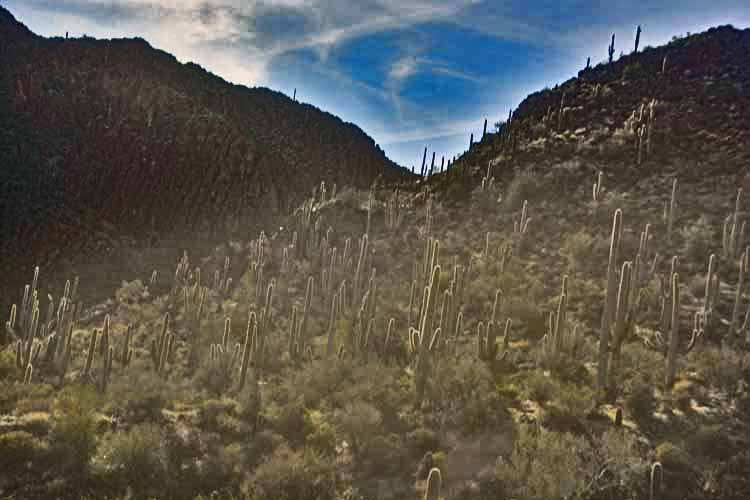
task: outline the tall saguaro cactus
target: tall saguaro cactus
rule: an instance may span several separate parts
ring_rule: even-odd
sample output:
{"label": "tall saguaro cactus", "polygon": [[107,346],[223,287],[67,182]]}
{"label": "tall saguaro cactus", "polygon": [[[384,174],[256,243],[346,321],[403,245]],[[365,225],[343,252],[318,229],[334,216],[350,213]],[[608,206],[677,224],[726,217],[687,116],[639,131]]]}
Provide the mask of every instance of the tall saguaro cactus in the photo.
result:
{"label": "tall saguaro cactus", "polygon": [[606,390],[607,384],[609,354],[608,350],[610,339],[610,329],[615,317],[617,296],[616,273],[617,262],[619,254],[622,231],[622,213],[621,209],[617,209],[614,215],[610,243],[610,247],[606,281],[604,310],[602,317],[600,333],[599,358],[598,371],[598,389],[602,394]]}
{"label": "tall saguaro cactus", "polygon": [[679,306],[680,302],[679,287],[679,274],[673,273],[671,279],[671,329],[666,364],[666,370],[665,385],[668,390],[673,386],[676,374],[676,365],[677,349],[679,341]]}

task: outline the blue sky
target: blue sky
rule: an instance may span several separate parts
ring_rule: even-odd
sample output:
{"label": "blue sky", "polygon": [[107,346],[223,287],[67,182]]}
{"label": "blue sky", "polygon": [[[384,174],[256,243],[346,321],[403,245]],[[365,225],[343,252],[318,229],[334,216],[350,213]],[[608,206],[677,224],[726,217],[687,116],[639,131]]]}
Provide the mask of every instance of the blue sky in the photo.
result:
{"label": "blue sky", "polygon": [[17,18],[36,33],[46,36],[87,34],[98,38],[141,37],[185,62],[193,61],[230,81],[251,86],[266,86],[291,95],[296,86],[298,99],[316,105],[364,128],[398,164],[419,166],[424,146],[447,159],[467,149],[470,133],[480,136],[485,116],[491,125],[502,118],[528,94],[572,77],[584,66],[588,56],[594,64],[606,59],[610,35],[616,33],[616,53],[632,51],[635,27],[642,24],[641,46],[665,44],[673,35],[702,31],[718,24],[732,24],[741,29],[750,25],[750,8],[745,0],[618,1],[598,2],[587,0],[367,0],[359,3],[353,0],[0,0]]}

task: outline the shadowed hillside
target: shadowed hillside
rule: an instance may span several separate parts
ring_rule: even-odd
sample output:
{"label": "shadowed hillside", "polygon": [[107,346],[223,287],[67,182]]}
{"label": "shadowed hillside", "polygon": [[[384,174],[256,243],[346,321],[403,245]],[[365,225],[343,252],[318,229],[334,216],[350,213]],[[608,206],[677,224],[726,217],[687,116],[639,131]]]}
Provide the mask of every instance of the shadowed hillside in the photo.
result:
{"label": "shadowed hillside", "polygon": [[[114,40],[43,38],[32,34],[0,6],[0,187],[0,212],[6,222],[0,230],[0,262],[15,261],[14,269],[40,262],[55,264],[63,257],[78,256],[121,246],[125,237],[142,241],[146,235],[171,234],[179,230],[216,237],[252,224],[258,225],[296,205],[321,179],[340,185],[368,186],[377,176],[389,181],[405,178],[408,173],[387,159],[381,149],[357,127],[309,105],[300,104],[275,91],[233,85],[193,64],[179,64],[173,56],[155,49],[139,38]],[[2,265],[3,274],[14,270]]]}

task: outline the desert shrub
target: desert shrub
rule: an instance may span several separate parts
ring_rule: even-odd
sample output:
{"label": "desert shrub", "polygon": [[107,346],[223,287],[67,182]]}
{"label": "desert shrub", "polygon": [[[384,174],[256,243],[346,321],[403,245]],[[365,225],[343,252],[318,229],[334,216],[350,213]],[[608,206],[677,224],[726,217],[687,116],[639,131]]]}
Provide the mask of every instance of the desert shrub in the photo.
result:
{"label": "desert shrub", "polygon": [[412,457],[418,458],[422,457],[426,453],[434,451],[439,449],[441,445],[440,439],[436,432],[426,428],[420,427],[406,434],[406,444],[411,452]]}
{"label": "desert shrub", "polygon": [[683,228],[680,232],[684,242],[683,253],[688,257],[691,262],[701,265],[707,265],[709,256],[712,251],[714,243],[714,229],[705,215],[701,215],[695,222],[690,225]]}
{"label": "desert shrub", "polygon": [[164,381],[151,371],[140,371],[136,370],[129,373],[128,377],[116,377],[109,386],[108,393],[109,406],[111,410],[118,409],[123,412],[128,420],[135,423],[156,422],[160,421],[162,417],[162,411],[169,399],[168,390]]}
{"label": "desert shrub", "polygon": [[641,423],[649,421],[652,417],[657,407],[657,401],[654,392],[653,384],[642,377],[640,377],[633,381],[628,395],[626,399],[626,404],[630,414],[634,417],[635,420]]}
{"label": "desert shrub", "polygon": [[6,381],[5,383],[22,380],[23,376],[22,370],[17,367],[15,354],[12,349],[8,348],[0,350],[0,380]]}
{"label": "desert shrub", "polygon": [[306,408],[301,397],[296,397],[293,399],[277,399],[269,401],[263,408],[264,421],[267,421],[271,429],[281,435],[292,444],[301,445],[305,442],[306,437],[311,431],[305,418]]}
{"label": "desert shrub", "polygon": [[337,490],[337,465],[330,460],[309,449],[302,451],[292,451],[287,446],[282,446],[256,468],[252,474],[242,485],[243,493],[251,500],[273,499],[278,500],[332,500],[336,498]]}
{"label": "desert shrub", "polygon": [[53,426],[49,440],[51,453],[58,468],[75,480],[82,477],[88,470],[89,464],[96,451],[97,447],[95,410],[98,404],[97,396],[93,389],[87,386],[71,386],[62,390],[56,399]]}
{"label": "desert shrub", "polygon": [[509,457],[499,459],[491,473],[485,473],[485,484],[494,491],[482,492],[482,497],[487,498],[487,492],[500,498],[549,499],[566,497],[583,488],[597,470],[597,464],[593,450],[585,438],[566,433],[551,432],[539,426],[521,426],[518,438]]}
{"label": "desert shrub", "polygon": [[21,422],[25,430],[37,437],[45,437],[49,432],[51,427],[50,414],[46,412],[32,412],[23,415]]}
{"label": "desert shrub", "polygon": [[562,244],[561,253],[567,258],[569,270],[575,273],[581,273],[590,274],[593,272],[600,273],[601,267],[596,264],[605,261],[609,252],[608,247],[609,243],[607,238],[594,236],[584,230],[567,234]]}
{"label": "desert shrub", "polygon": [[217,397],[224,393],[230,386],[232,382],[231,374],[219,363],[209,362],[205,362],[200,365],[196,371],[194,378],[194,383],[198,388],[207,392],[212,396]]}
{"label": "desert shrub", "polygon": [[545,190],[546,185],[543,179],[537,175],[525,171],[515,175],[506,190],[503,200],[503,204],[506,210],[521,210],[524,200],[532,201],[550,195]]}
{"label": "desert shrub", "polygon": [[376,435],[371,438],[365,451],[360,456],[359,468],[367,473],[377,477],[399,476],[404,474],[404,471],[408,471],[413,465],[408,449],[403,444],[403,438],[395,434],[389,434],[387,435]]}
{"label": "desert shrub", "polygon": [[740,383],[745,377],[743,370],[744,366],[748,366],[750,359],[750,355],[732,349],[726,346],[705,345],[692,351],[688,356],[688,361],[706,381],[708,385],[720,388],[731,393],[738,388]]}
{"label": "desert shrub", "polygon": [[129,487],[139,496],[145,496],[149,494],[155,494],[162,490],[167,473],[166,462],[166,456],[162,441],[163,436],[161,431],[155,424],[140,424],[133,427],[126,432],[120,432],[113,435],[107,444],[102,446],[102,462],[107,472],[113,480],[123,488]]}
{"label": "desert shrub", "polygon": [[203,429],[213,432],[217,432],[221,430],[221,423],[224,417],[234,415],[239,407],[238,403],[231,399],[226,398],[222,399],[208,399],[203,401],[199,409],[198,415],[200,424]]}
{"label": "desert shrub", "polygon": [[662,464],[665,469],[673,472],[684,473],[691,473],[692,467],[690,457],[684,450],[669,442],[663,442],[656,447],[655,454],[655,459]]}
{"label": "desert shrub", "polygon": [[623,70],[623,79],[628,80],[632,80],[642,78],[647,75],[647,72],[639,62],[635,62],[627,65]]}
{"label": "desert shrub", "polygon": [[27,469],[30,462],[40,457],[40,453],[43,449],[41,442],[31,434],[24,431],[12,431],[0,435],[0,470],[7,474],[19,473]]}
{"label": "desert shrub", "polygon": [[528,399],[543,404],[554,399],[559,389],[559,384],[552,378],[543,374],[542,372],[537,370],[531,373],[526,380],[526,392]]}
{"label": "desert shrub", "polygon": [[629,465],[646,464],[644,457],[639,444],[634,435],[619,428],[610,428],[597,438],[597,446],[603,456],[607,457],[611,462],[624,465]]}
{"label": "desert shrub", "polygon": [[734,453],[734,447],[727,431],[718,425],[705,425],[700,427],[691,433],[687,440],[687,446],[691,454],[703,457],[707,457],[715,460],[724,461],[728,460]]}
{"label": "desert shrub", "polygon": [[462,433],[471,434],[495,427],[508,419],[508,415],[496,387],[492,373],[486,364],[477,362],[472,357],[462,357],[458,362],[442,365],[441,370],[441,376],[434,378],[429,388],[428,395],[436,407],[443,409],[455,419],[455,423]]}
{"label": "desert shrub", "polygon": [[306,443],[326,455],[334,455],[336,446],[336,430],[326,414],[319,410],[315,409],[308,409],[305,413],[306,424],[310,431],[306,438]]}
{"label": "desert shrub", "polygon": [[206,441],[206,454],[202,457],[199,475],[201,483],[200,487],[201,491],[208,492],[212,494],[237,495],[239,491],[239,481],[247,467],[245,460],[245,453],[242,445],[236,442],[227,444],[223,443],[220,436],[214,434]]}
{"label": "desert shrub", "polygon": [[337,416],[337,426],[348,439],[355,457],[366,448],[370,440],[378,431],[382,422],[382,415],[379,410],[372,405],[364,401],[355,401],[348,404],[341,410]]}
{"label": "desert shrub", "polygon": [[54,399],[55,390],[50,384],[22,384],[18,382],[14,382],[2,380],[0,383],[0,413],[13,414],[19,415],[24,413],[42,411],[46,412],[50,410],[52,402]]}
{"label": "desert shrub", "polygon": [[140,302],[149,298],[149,293],[147,287],[146,288],[141,280],[134,280],[130,282],[123,281],[120,287],[115,292],[115,298],[118,303],[125,305],[134,305],[140,303]]}

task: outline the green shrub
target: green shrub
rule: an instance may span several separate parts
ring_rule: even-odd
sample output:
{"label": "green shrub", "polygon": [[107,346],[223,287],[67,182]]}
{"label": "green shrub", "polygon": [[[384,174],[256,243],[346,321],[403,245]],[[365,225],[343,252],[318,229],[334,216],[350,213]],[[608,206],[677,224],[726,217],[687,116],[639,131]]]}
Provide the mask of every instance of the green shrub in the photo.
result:
{"label": "green shrub", "polygon": [[0,435],[0,469],[6,474],[19,473],[27,469],[29,463],[36,459],[40,458],[40,453],[43,449],[40,442],[30,433],[23,431],[12,431]]}
{"label": "green shrub", "polygon": [[506,210],[521,210],[524,200],[528,200],[530,204],[534,200],[542,198],[549,195],[545,190],[545,184],[539,176],[528,172],[521,172],[514,176],[507,188],[503,200],[503,204]]}
{"label": "green shrub", "polygon": [[657,401],[654,394],[653,385],[648,381],[641,377],[633,382],[629,393],[626,399],[626,404],[630,413],[636,421],[641,423],[649,421],[652,417],[657,407]]}
{"label": "green shrub", "polygon": [[655,459],[662,464],[665,469],[673,472],[684,473],[690,473],[692,470],[690,456],[682,449],[670,442],[663,442],[656,447],[655,454]]}
{"label": "green shrub", "polygon": [[734,453],[734,447],[727,430],[723,429],[718,425],[706,425],[700,427],[689,436],[687,442],[688,450],[694,455],[708,458],[719,461],[727,461]]}
{"label": "green shrub", "polygon": [[482,491],[482,498],[489,498],[493,495],[498,498],[551,499],[564,498],[583,488],[597,470],[597,463],[594,451],[584,437],[578,437],[568,433],[551,432],[535,425],[520,426],[518,438],[509,457],[499,459],[492,471],[484,474],[485,487],[493,491]]}
{"label": "green shrub", "polygon": [[336,430],[324,413],[316,409],[308,409],[305,413],[305,418],[309,429],[312,429],[306,437],[306,443],[322,453],[326,455],[334,455],[336,446]]}
{"label": "green shrub", "polygon": [[635,62],[626,66],[623,71],[623,79],[628,80],[632,80],[642,78],[647,75],[647,72],[642,66],[639,62]]}
{"label": "green shrub", "polygon": [[[13,381],[19,381],[23,379],[23,372],[17,367],[15,354],[12,349],[8,348],[4,349],[0,349],[0,380],[2,380],[6,383]],[[5,325],[0,325],[0,328],[5,328]]]}
{"label": "green shrub", "polygon": [[694,223],[689,226],[683,228],[680,232],[682,236],[684,243],[683,253],[687,256],[692,263],[702,266],[706,266],[710,255],[714,247],[714,229],[705,215],[701,215]]}
{"label": "green shrub", "polygon": [[158,422],[162,419],[162,411],[168,401],[168,391],[164,381],[151,371],[129,371],[128,377],[115,377],[108,390],[109,408],[118,408],[124,411],[128,420],[133,423]]}
{"label": "green shrub", "polygon": [[130,487],[138,496],[154,495],[163,490],[164,482],[166,478],[166,457],[162,442],[163,436],[161,430],[155,424],[138,424],[127,431],[118,433],[113,436],[104,448],[103,459],[106,470],[117,483],[123,487]]}
{"label": "green shrub", "polygon": [[95,410],[98,405],[98,398],[93,389],[87,386],[72,386],[66,388],[59,394],[55,403],[55,411],[52,431],[50,435],[50,449],[56,465],[73,479],[79,479],[87,473],[91,459],[96,452],[97,446]]}
{"label": "green shrub", "polygon": [[526,380],[527,397],[531,400],[543,404],[554,399],[559,390],[559,385],[550,377],[537,370],[531,373]]}
{"label": "green shrub", "polygon": [[370,441],[380,429],[382,421],[382,415],[379,410],[372,405],[364,401],[355,401],[346,405],[337,416],[337,426],[348,440],[355,456],[364,451],[365,451]]}
{"label": "green shrub", "polygon": [[293,451],[286,446],[282,446],[256,468],[252,475],[242,485],[243,492],[251,500],[263,500],[267,499],[282,500],[335,500],[337,493],[337,465],[329,459],[323,457],[313,450]]}

